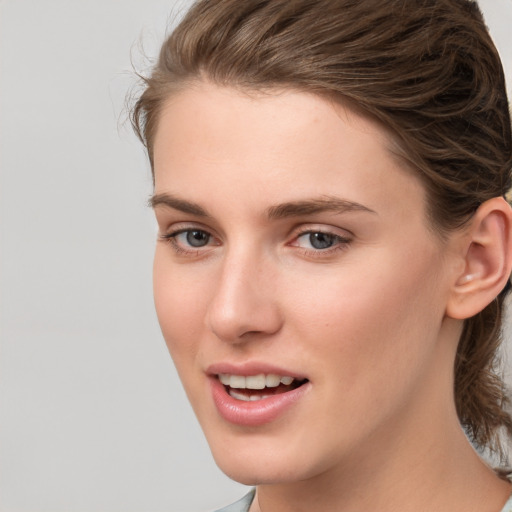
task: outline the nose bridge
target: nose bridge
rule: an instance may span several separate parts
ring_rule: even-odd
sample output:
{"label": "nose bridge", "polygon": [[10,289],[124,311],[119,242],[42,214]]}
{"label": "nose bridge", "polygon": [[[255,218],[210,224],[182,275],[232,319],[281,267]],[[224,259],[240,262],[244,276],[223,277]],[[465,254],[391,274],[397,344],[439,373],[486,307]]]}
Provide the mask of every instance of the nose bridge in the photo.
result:
{"label": "nose bridge", "polygon": [[230,342],[239,342],[246,338],[248,333],[270,334],[276,332],[280,326],[280,317],[272,282],[271,277],[273,273],[272,264],[269,259],[265,257],[262,251],[253,246],[241,245],[227,250],[223,260],[215,292],[210,303],[207,318],[209,327],[218,338]]}

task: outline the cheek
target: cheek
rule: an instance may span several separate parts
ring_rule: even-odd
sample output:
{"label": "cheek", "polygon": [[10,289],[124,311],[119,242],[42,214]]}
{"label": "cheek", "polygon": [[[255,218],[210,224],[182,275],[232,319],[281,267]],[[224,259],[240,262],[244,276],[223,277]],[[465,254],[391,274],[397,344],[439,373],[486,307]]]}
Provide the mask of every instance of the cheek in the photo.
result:
{"label": "cheek", "polygon": [[393,374],[397,380],[409,378],[405,375],[417,371],[433,351],[438,330],[443,317],[443,290],[433,271],[439,265],[435,252],[418,247],[417,257],[413,258],[399,251],[379,252],[378,258],[370,258],[362,264],[349,265],[338,273],[332,273],[329,279],[319,279],[315,275],[299,290],[294,290],[295,324],[302,327],[303,333],[297,333],[296,339],[308,339],[319,358],[332,372],[343,386],[350,388],[367,378],[368,385],[374,375],[376,382],[382,382],[382,375]]}
{"label": "cheek", "polygon": [[182,270],[179,265],[170,264],[164,250],[157,248],[155,255],[153,273],[153,286],[155,307],[161,330],[171,355],[180,372],[180,367],[187,359],[192,358],[197,350],[200,334],[204,324],[205,310],[204,299],[206,295],[200,280],[195,278]]}
{"label": "cheek", "polygon": [[[401,412],[409,408],[429,380],[429,370],[434,366],[437,335],[435,324],[441,322],[443,316],[437,289],[428,278],[419,278],[429,265],[418,261],[406,268],[402,266],[389,267],[383,256],[381,263],[387,272],[379,272],[377,265],[364,267],[372,271],[342,273],[318,286],[318,279],[311,279],[302,290],[294,289],[294,314],[289,324],[294,342],[290,350],[299,348],[315,381],[315,387],[318,391],[315,414],[315,428],[319,430],[316,438],[329,439],[332,453],[347,450],[368,438],[371,433],[387,424],[386,418],[400,417]],[[329,418],[325,422],[317,418]]]}

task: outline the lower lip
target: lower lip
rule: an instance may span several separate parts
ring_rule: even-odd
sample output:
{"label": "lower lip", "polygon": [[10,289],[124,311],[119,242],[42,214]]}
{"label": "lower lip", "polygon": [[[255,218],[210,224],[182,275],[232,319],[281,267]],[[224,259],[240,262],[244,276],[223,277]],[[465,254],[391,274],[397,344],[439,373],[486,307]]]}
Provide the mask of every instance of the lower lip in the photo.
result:
{"label": "lower lip", "polygon": [[308,382],[293,390],[275,395],[255,401],[249,401],[237,400],[229,395],[224,385],[215,377],[211,377],[209,380],[214,403],[221,417],[232,424],[243,426],[259,426],[272,422],[282,415],[295,404],[299,401],[310,388],[310,383]]}

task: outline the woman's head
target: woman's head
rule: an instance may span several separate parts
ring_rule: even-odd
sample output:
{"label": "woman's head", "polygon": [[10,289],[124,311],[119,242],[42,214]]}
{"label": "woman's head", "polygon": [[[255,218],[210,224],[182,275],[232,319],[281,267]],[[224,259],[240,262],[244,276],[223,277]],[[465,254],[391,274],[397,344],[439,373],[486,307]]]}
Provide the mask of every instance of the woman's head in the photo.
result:
{"label": "woman's head", "polygon": [[[422,184],[426,195],[426,214],[431,230],[443,241],[455,230],[462,230],[485,201],[505,194],[511,185],[512,141],[510,120],[501,64],[476,3],[464,0],[315,0],[256,0],[249,2],[221,0],[197,2],[162,47],[160,58],[134,111],[133,118],[137,130],[147,147],[153,168],[155,140],[165,108],[174,97],[207,83],[262,97],[285,91],[309,93],[341,105],[372,120],[388,134],[387,147]],[[512,428],[512,422],[503,409],[504,396],[502,382],[494,372],[504,297],[502,293],[479,313],[466,320],[455,360],[455,396],[459,418],[480,445],[490,445],[500,425]]]}

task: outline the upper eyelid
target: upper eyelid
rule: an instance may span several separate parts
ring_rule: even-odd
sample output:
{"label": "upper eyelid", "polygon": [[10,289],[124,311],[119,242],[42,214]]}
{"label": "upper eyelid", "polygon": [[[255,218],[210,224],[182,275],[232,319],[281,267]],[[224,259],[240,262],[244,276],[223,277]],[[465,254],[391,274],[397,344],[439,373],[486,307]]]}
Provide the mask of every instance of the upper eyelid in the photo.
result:
{"label": "upper eyelid", "polygon": [[352,238],[355,236],[353,232],[345,228],[337,227],[330,225],[323,225],[319,223],[302,223],[297,226],[291,231],[290,236],[298,237],[304,234],[318,232],[328,234],[342,238]]}
{"label": "upper eyelid", "polygon": [[218,240],[218,237],[209,230],[197,227],[185,227],[183,228],[179,228],[170,230],[160,235],[162,238],[171,239],[175,239],[181,234],[193,231],[198,231],[202,232],[206,234],[213,240]]}
{"label": "upper eyelid", "polygon": [[339,244],[349,243],[353,241],[351,236],[346,236],[334,233],[328,231],[316,230],[307,230],[300,233],[293,237],[291,245],[300,238],[304,237],[302,236],[318,233],[325,235],[331,236],[338,241]]}
{"label": "upper eyelid", "polygon": [[185,221],[175,222],[170,223],[167,227],[163,228],[159,228],[159,232],[163,235],[168,235],[177,234],[181,232],[191,231],[196,230],[205,232],[212,236],[217,237],[215,230],[209,227],[205,226],[201,222]]}
{"label": "upper eyelid", "polygon": [[297,234],[293,239],[294,240],[295,240],[309,234],[322,233],[320,234],[331,236],[342,241],[351,241],[352,237],[339,234],[328,231],[316,230],[308,230]]}

